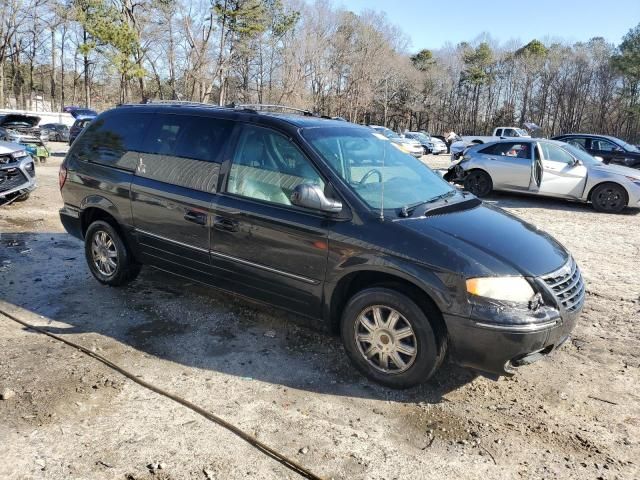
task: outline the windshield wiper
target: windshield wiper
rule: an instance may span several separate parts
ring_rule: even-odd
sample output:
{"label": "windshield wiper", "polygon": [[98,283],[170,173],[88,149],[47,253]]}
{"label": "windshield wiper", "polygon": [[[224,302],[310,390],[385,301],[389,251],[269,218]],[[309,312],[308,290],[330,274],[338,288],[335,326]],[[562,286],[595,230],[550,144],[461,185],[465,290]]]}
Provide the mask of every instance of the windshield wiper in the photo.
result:
{"label": "windshield wiper", "polygon": [[418,206],[427,204],[435,202],[442,199],[447,198],[456,194],[457,190],[452,190],[442,194],[426,200],[407,205],[401,207],[399,215],[405,218],[410,217]]}

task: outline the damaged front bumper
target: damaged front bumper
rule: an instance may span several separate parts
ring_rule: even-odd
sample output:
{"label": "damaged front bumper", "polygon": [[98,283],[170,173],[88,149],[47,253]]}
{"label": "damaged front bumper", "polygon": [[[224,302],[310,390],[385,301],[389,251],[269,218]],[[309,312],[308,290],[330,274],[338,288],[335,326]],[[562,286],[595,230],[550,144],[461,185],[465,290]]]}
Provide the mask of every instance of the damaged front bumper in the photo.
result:
{"label": "damaged front bumper", "polygon": [[567,340],[579,314],[561,317],[558,311],[547,311],[544,319],[514,324],[501,324],[488,322],[484,319],[466,318],[453,315],[444,315],[454,361],[460,365],[495,375],[513,375],[518,367],[532,363],[551,353]]}

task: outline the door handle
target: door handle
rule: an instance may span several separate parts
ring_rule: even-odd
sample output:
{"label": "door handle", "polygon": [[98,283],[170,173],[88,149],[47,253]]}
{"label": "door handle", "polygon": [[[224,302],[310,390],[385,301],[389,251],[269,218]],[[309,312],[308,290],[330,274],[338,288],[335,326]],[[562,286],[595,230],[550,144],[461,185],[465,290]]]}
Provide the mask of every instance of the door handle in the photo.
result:
{"label": "door handle", "polygon": [[201,225],[206,225],[207,218],[207,214],[206,213],[190,210],[185,213],[184,218],[185,220]]}
{"label": "door handle", "polygon": [[226,217],[220,216],[215,216],[213,223],[215,229],[222,230],[231,232],[235,232],[239,231],[239,222]]}

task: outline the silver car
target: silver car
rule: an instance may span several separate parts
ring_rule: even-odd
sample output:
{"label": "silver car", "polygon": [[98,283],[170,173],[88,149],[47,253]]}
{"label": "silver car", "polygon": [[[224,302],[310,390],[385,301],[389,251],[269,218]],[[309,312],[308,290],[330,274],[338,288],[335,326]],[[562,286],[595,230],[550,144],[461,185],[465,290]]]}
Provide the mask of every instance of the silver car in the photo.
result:
{"label": "silver car", "polygon": [[33,159],[27,152],[24,146],[18,144],[0,141],[0,206],[8,201],[19,200],[25,200],[36,187],[35,165]]}
{"label": "silver car", "polygon": [[521,138],[517,140],[505,140],[469,147],[459,161],[452,165],[444,176],[447,180],[462,184],[464,188],[479,197],[484,197],[494,190],[517,192],[591,202],[595,210],[607,212],[621,212],[626,206],[640,208],[640,174],[638,170],[616,165],[606,165],[583,150],[566,143],[549,140]]}

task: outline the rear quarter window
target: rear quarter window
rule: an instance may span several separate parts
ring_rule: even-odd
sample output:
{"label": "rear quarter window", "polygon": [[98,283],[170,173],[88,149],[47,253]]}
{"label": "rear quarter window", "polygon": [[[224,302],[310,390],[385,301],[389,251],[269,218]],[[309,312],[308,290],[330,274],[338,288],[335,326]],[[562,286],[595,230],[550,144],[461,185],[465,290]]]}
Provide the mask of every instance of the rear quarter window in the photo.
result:
{"label": "rear quarter window", "polygon": [[115,110],[95,118],[80,137],[74,144],[73,153],[83,160],[132,171],[136,169],[138,161],[138,154],[141,150],[144,140],[147,128],[153,118],[150,114]]}

